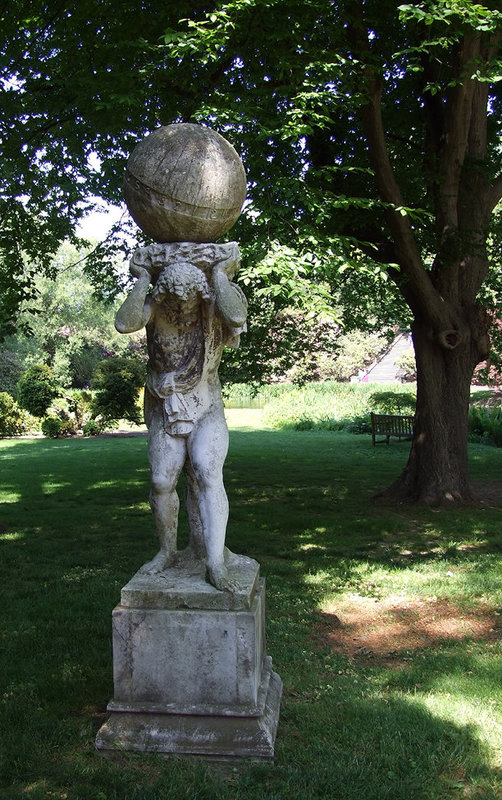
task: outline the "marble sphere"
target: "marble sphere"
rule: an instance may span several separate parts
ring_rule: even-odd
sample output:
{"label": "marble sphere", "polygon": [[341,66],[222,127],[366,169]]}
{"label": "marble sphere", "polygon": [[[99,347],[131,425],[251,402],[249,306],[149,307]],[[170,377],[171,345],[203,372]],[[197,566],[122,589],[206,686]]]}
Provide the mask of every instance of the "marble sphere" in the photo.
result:
{"label": "marble sphere", "polygon": [[222,136],[209,128],[197,124],[181,123],[161,127],[153,131],[135,147],[127,163],[124,185],[125,200],[132,217],[140,228],[156,242],[214,242],[228,231],[238,218],[246,195],[246,177],[241,159],[230,143]]}

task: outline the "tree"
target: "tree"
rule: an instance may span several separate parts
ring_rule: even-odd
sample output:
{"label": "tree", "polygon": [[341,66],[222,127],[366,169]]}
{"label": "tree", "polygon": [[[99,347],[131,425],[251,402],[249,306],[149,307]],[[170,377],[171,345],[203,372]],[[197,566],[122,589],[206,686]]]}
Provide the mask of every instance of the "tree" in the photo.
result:
{"label": "tree", "polygon": [[21,377],[18,384],[18,400],[20,407],[26,410],[31,414],[38,417],[42,417],[45,413],[54,399],[60,394],[60,390],[56,381],[53,373],[49,366],[45,364],[37,364],[31,366]]}
{"label": "tree", "polygon": [[92,387],[96,392],[93,404],[94,415],[103,417],[105,421],[122,419],[126,419],[136,424],[140,424],[141,416],[138,404],[139,391],[144,386],[145,378],[145,371],[141,363],[134,359],[126,358],[111,358],[102,361],[97,367],[94,373]]}
{"label": "tree", "polygon": [[355,2],[350,34],[354,49],[362,62],[364,94],[361,107],[364,130],[380,199],[386,204],[385,215],[393,257],[399,269],[392,275],[413,314],[413,335],[417,368],[417,406],[413,444],[406,469],[387,494],[394,498],[421,499],[434,503],[470,499],[467,464],[467,417],[470,385],[474,367],[488,355],[490,317],[476,298],[488,271],[488,237],[491,215],[502,194],[502,176],[495,161],[497,151],[489,105],[490,85],[500,48],[502,15],[485,7],[459,2],[432,2],[400,7],[409,32],[407,73],[414,69],[419,80],[412,85],[423,106],[421,158],[434,226],[430,233],[432,254],[429,266],[405,203],[384,125],[385,102],[383,92],[386,77],[381,59],[373,55],[370,20],[365,17],[364,3]]}
{"label": "tree", "polygon": [[19,377],[19,364],[24,364],[24,369],[42,360],[51,367],[60,387],[84,388],[90,385],[93,372],[100,361],[107,356],[132,354],[141,351],[141,339],[119,336],[113,325],[114,305],[102,301],[95,293],[93,285],[83,270],[84,251],[79,253],[74,246],[64,245],[58,251],[53,262],[57,277],[53,280],[42,275],[33,281],[39,297],[32,303],[32,311],[20,311],[20,318],[31,331],[29,335],[20,333],[5,340],[4,345],[0,345],[0,380],[3,389],[16,384]]}
{"label": "tree", "polygon": [[[297,241],[302,247],[316,224],[321,230],[315,241],[329,245],[336,236],[345,235],[345,245],[383,265],[412,314],[418,385],[415,433],[407,468],[386,494],[394,499],[438,503],[471,499],[467,466],[467,415],[472,369],[488,355],[490,317],[477,298],[489,268],[490,235],[501,234],[491,226],[492,214],[502,195],[498,122],[502,14],[491,7],[458,0],[434,0],[397,7],[394,3],[357,0],[337,4],[311,3],[301,19],[297,5],[231,0],[202,20],[191,17],[184,32],[170,33],[170,47],[179,60],[199,55],[205,64],[230,63],[214,94],[199,104],[199,115],[211,113],[238,129],[247,157],[261,178],[267,168],[263,158],[293,167],[270,191],[270,181],[261,184],[284,214],[285,200],[293,197],[286,220],[298,227]],[[260,148],[249,155],[251,130],[261,135]],[[288,158],[287,147],[297,148],[296,159]],[[252,109],[246,101],[245,92],[252,92]],[[276,211],[271,209],[266,223],[270,225]]]}
{"label": "tree", "polygon": [[8,392],[13,398],[16,394],[16,390],[18,381],[25,369],[22,361],[16,352],[8,348],[0,348],[0,391]]}
{"label": "tree", "polygon": [[[135,140],[150,128],[178,120],[208,123],[225,134],[242,154],[250,182],[246,211],[230,234],[248,247],[255,264],[263,260],[275,242],[296,252],[300,261],[313,252],[312,278],[350,305],[352,319],[364,319],[368,297],[378,300],[382,318],[409,314],[413,320],[418,386],[416,429],[408,466],[389,493],[396,499],[436,502],[470,500],[467,467],[467,402],[472,367],[487,354],[489,318],[478,298],[492,255],[500,245],[500,214],[491,215],[501,195],[499,131],[501,15],[491,0],[483,5],[461,0],[426,0],[398,7],[389,0],[289,0],[210,0],[206,2],[133,2],[122,10],[109,0],[88,0],[48,10],[46,3],[18,3],[4,27],[8,40],[2,67],[6,148],[2,207],[7,226],[3,243],[3,300],[12,311],[19,294],[30,292],[30,260],[72,229],[90,193],[118,202],[125,158]],[[90,154],[102,160],[98,170]],[[94,275],[102,279],[97,260]]]}
{"label": "tree", "polygon": [[[0,177],[0,336],[10,334],[18,327],[17,314],[22,301],[30,303],[37,296],[34,278],[42,273],[55,277],[53,256],[64,240],[80,245],[75,232],[77,223],[101,196],[118,205],[122,201],[121,188],[126,156],[144,132],[158,126],[162,93],[169,91],[167,73],[159,71],[153,87],[150,74],[164,57],[156,45],[164,29],[201,4],[172,0],[168,3],[138,0],[122,5],[110,0],[90,0],[50,3],[41,0],[21,0],[4,4],[0,12],[0,137],[2,141],[2,169]],[[129,248],[112,235],[105,248],[99,248],[86,262],[87,271],[108,294],[120,289],[110,265],[112,253]]]}

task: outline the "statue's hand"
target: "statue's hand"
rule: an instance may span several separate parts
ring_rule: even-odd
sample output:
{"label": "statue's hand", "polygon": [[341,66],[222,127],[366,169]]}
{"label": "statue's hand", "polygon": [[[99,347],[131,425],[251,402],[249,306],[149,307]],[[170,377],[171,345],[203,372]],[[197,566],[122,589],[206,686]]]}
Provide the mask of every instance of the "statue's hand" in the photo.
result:
{"label": "statue's hand", "polygon": [[214,265],[213,270],[213,279],[217,279],[218,273],[224,273],[230,280],[238,270],[240,263],[240,251],[236,243],[229,243],[220,246],[225,255],[218,260]]}
{"label": "statue's hand", "polygon": [[147,277],[150,281],[151,275],[150,269],[151,267],[151,262],[147,254],[144,253],[145,248],[138,248],[133,255],[129,264],[129,270],[131,275],[138,278]]}

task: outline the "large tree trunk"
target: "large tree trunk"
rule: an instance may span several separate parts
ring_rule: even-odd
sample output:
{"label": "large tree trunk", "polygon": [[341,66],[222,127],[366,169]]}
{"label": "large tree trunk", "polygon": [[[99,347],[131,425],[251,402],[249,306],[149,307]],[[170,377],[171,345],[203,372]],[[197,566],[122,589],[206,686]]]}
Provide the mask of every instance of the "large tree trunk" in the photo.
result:
{"label": "large tree trunk", "polygon": [[400,476],[380,497],[399,502],[423,502],[433,506],[455,503],[469,503],[472,499],[468,470],[467,446],[468,432],[468,411],[471,381],[474,367],[482,356],[486,340],[478,326],[471,326],[470,335],[459,344],[446,338],[435,336],[432,327],[426,322],[416,320],[413,325],[413,336],[417,369],[417,404],[412,445],[407,465]]}

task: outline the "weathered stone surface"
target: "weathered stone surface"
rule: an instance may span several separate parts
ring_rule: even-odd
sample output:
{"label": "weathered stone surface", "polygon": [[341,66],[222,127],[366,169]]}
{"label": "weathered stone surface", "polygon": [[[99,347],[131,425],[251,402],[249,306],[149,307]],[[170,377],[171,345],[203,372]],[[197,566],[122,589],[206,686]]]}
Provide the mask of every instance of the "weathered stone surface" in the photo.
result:
{"label": "weathered stone surface", "polygon": [[124,195],[131,215],[140,228],[157,242],[214,242],[228,231],[238,218],[246,195],[246,177],[240,157],[225,138],[205,126],[187,123],[159,127],[138,144],[129,158],[124,184]]}
{"label": "weathered stone surface", "polygon": [[[134,251],[129,270],[137,280],[115,317],[117,331],[128,334],[146,327],[149,359],[145,392],[145,420],[149,429],[148,452],[151,477],[150,503],[160,543],[159,553],[122,588],[121,603],[113,612],[114,699],[108,705],[110,717],[97,734],[96,747],[102,750],[131,750],[230,758],[236,756],[257,758],[273,757],[282,685],[267,656],[265,644],[265,587],[256,560],[230,553],[225,546],[228,503],[223,481],[223,466],[229,444],[218,372],[224,346],[238,347],[239,336],[246,328],[247,302],[241,289],[232,281],[241,263],[237,243],[214,244],[214,240],[226,232],[239,215],[246,191],[244,168],[233,148],[219,134],[197,125],[172,125],[158,130],[139,144],[129,160],[125,184],[126,200],[135,222],[158,243]],[[178,507],[177,483],[182,471],[185,477],[185,501],[190,531],[188,548],[180,553],[177,548]]]}
{"label": "weathered stone surface", "polygon": [[[126,608],[119,606],[113,611],[114,700],[120,702],[148,702],[182,713],[219,713],[228,707],[256,714],[265,653],[264,620],[264,582],[261,580],[250,610],[236,611]],[[182,595],[178,587],[176,594]]]}
{"label": "weathered stone surface", "polygon": [[160,551],[143,569],[151,574],[160,573],[178,562],[177,535],[179,499],[176,489],[181,472],[185,473],[185,498],[190,530],[189,550],[205,567],[206,580],[221,591],[239,591],[228,574],[225,540],[229,508],[223,478],[223,467],[228,447],[228,433],[217,369],[225,346],[237,346],[240,334],[245,328],[247,303],[241,289],[231,280],[238,269],[240,259],[239,248],[234,242],[221,245],[184,242],[179,244],[152,245],[136,250],[130,263],[130,271],[138,280],[117,313],[115,321],[118,332],[127,333],[146,327],[149,358],[145,391],[145,420],[149,430],[148,451],[151,476],[150,504],[159,537]]}
{"label": "weathered stone surface", "polygon": [[218,590],[205,580],[205,564],[199,560],[189,561],[153,574],[142,567],[121,591],[121,606],[128,608],[155,609],[202,609],[223,611],[249,609],[253,601],[259,578],[259,564],[253,559],[228,552],[226,560],[229,577],[236,588],[231,592]]}
{"label": "weathered stone surface", "polygon": [[[170,569],[172,587],[157,588],[158,576],[143,576],[140,571],[122,591],[127,602],[157,602],[158,606],[135,607],[120,605],[113,611],[114,697],[107,706],[111,716],[97,734],[96,745],[100,750],[117,749],[229,757],[273,757],[278,722],[282,685],[265,651],[265,588],[263,579],[259,579],[257,562],[243,557],[234,557],[233,564],[249,587],[250,606],[235,610],[223,608],[225,597],[233,594],[208,587],[219,600],[220,610],[211,605],[203,608],[172,607],[173,603],[192,604],[197,597],[207,606],[206,583],[198,572],[191,580],[184,573],[185,568]],[[142,589],[133,589],[137,581],[144,584]]]}
{"label": "weathered stone surface", "polygon": [[191,755],[226,758],[273,758],[282,689],[282,682],[277,673],[270,671],[269,676],[263,714],[249,717],[223,715],[217,716],[195,715],[174,715],[157,712],[139,712],[118,711],[112,714],[99,731],[95,744],[99,750],[122,750],[183,755]]}

